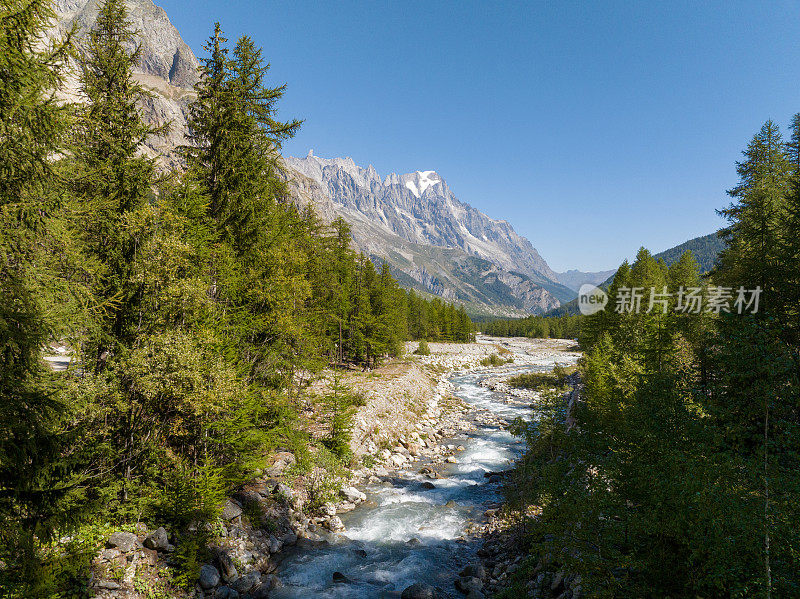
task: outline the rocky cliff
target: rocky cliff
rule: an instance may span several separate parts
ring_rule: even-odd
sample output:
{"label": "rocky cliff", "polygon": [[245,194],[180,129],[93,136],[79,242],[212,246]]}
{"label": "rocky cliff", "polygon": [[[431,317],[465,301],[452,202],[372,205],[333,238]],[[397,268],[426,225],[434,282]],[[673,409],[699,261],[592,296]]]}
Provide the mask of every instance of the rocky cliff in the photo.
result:
{"label": "rocky cliff", "polygon": [[[127,0],[128,18],[137,34],[137,42],[141,47],[141,62],[134,72],[135,79],[153,93],[153,97],[145,100],[141,106],[146,122],[157,126],[168,122],[172,124],[169,133],[163,136],[153,136],[147,141],[145,150],[149,155],[157,157],[162,168],[167,169],[180,165],[176,147],[186,144],[188,107],[194,96],[193,87],[197,80],[198,60],[169,20],[165,11],[150,0]],[[79,52],[83,49],[87,34],[96,21],[100,0],[55,0],[53,4],[57,19],[50,35],[62,35],[76,27],[75,42]],[[81,101],[77,62],[72,62],[69,66],[64,86],[60,92],[63,97],[72,101]]]}

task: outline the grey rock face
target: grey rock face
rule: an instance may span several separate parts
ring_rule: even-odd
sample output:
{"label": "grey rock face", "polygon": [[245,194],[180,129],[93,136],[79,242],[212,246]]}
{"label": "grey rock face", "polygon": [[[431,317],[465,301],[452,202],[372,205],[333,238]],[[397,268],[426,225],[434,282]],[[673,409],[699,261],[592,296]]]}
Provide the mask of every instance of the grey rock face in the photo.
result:
{"label": "grey rock face", "polygon": [[261,583],[261,574],[257,571],[251,571],[238,579],[230,585],[231,587],[239,593],[244,594],[250,591]]}
{"label": "grey rock face", "polygon": [[144,546],[150,549],[164,551],[169,547],[168,532],[162,527],[160,527],[149,535],[144,542]]}
{"label": "grey rock face", "polygon": [[372,165],[365,169],[355,164],[351,158],[322,159],[310,153],[306,158],[286,158],[287,166],[318,182],[336,205],[355,210],[377,222],[407,241],[441,247],[462,249],[468,253],[485,259],[505,269],[528,274],[539,274],[555,282],[556,276],[528,240],[518,235],[507,221],[492,219],[469,205],[459,201],[442,178],[434,171],[421,171],[400,175],[392,173],[382,181]]}
{"label": "grey rock face", "polygon": [[240,516],[243,512],[242,507],[236,503],[230,500],[227,500],[219,516],[224,520],[229,521],[234,519]]}
{"label": "grey rock face", "polygon": [[[559,284],[554,273],[527,239],[518,235],[508,222],[493,219],[457,199],[441,176],[434,171],[422,171],[401,175],[393,174],[382,179],[373,167],[361,168],[350,158],[321,159],[311,152],[304,159],[286,157],[285,164],[294,174],[294,184],[290,175],[290,193],[300,205],[313,203],[329,223],[335,215],[342,217],[351,225],[354,241],[359,250],[374,259],[388,262],[403,286],[423,289],[451,301],[467,301],[512,310],[506,315],[518,315],[544,312],[572,298],[572,292]],[[550,292],[554,287],[561,294],[557,297]]]}
{"label": "grey rock face", "polygon": [[[165,11],[150,0],[127,0],[128,18],[137,34],[136,43],[141,49],[140,65],[134,71],[134,78],[155,95],[141,102],[140,107],[145,122],[153,126],[171,123],[171,130],[164,136],[151,136],[143,149],[148,155],[155,156],[163,169],[179,167],[181,161],[176,151],[178,146],[187,144],[189,104],[194,97],[193,87],[198,78],[197,68],[199,63],[192,51],[169,20]],[[80,53],[85,47],[86,36],[96,21],[101,0],[55,0],[53,5],[56,15],[56,21],[50,33],[50,37],[59,37],[76,26],[75,43]],[[78,63],[71,62],[59,95],[65,99],[78,102],[83,100],[80,90]]]}

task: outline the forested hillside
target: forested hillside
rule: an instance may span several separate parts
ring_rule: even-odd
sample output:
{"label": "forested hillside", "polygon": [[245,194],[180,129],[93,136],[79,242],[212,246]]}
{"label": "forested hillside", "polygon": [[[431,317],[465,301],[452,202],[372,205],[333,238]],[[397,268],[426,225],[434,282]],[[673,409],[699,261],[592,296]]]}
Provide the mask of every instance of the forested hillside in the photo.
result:
{"label": "forested hillside", "polygon": [[[16,597],[62,596],[78,579],[87,580],[87,556],[76,533],[89,523],[134,524],[146,517],[181,524],[212,519],[230,488],[249,479],[275,446],[301,447],[312,439],[294,426],[303,386],[313,374],[334,363],[370,365],[399,353],[406,339],[469,341],[474,329],[464,310],[401,290],[385,265],[381,270],[351,248],[349,228],[342,220],[324,226],[311,209],[300,210],[288,199],[280,159],[281,143],[298,131],[299,120],[279,121],[275,113],[285,87],[268,84],[268,64],[248,36],[229,44],[218,24],[204,48],[190,119],[191,145],[182,149],[187,169],[157,176],[154,160],[139,153],[149,135],[166,131],[143,123],[137,104],[148,93],[130,76],[140,52],[128,53],[133,37],[122,0],[107,0],[90,35],[79,82],[86,101],[79,105],[59,103],[53,96],[72,48],[68,38],[43,48],[41,40],[52,15],[45,0],[11,1],[0,5],[0,426],[0,587],[18,590]],[[41,357],[49,346],[63,346],[73,360],[66,373],[51,372]],[[196,526],[198,538],[185,542],[173,561],[190,569],[204,538]],[[55,553],[54,539],[74,538],[65,555]]]}
{"label": "forested hillside", "polygon": [[[690,251],[698,263],[701,274],[705,274],[713,269],[722,251],[726,246],[724,235],[713,233],[708,235],[692,239],[679,245],[654,255],[655,260],[663,260],[668,267],[678,261],[686,251]],[[577,298],[547,313],[547,317],[559,317],[579,314]],[[613,279],[613,275],[599,286],[607,289]]]}
{"label": "forested hillside", "polygon": [[[607,308],[583,320],[581,344],[586,353],[580,369],[580,383],[565,410],[564,388],[551,393],[542,419],[519,429],[530,445],[510,497],[524,513],[536,505],[537,517],[527,520],[528,561],[521,566],[516,588],[503,596],[516,598],[537,575],[544,578],[566,572],[580,575],[583,594],[601,597],[794,597],[800,594],[798,567],[800,504],[800,382],[798,378],[800,355],[800,113],[793,118],[788,142],[782,139],[779,128],[769,120],[750,142],[737,169],[740,179],[730,192],[732,203],[720,211],[728,219],[727,242],[708,286],[702,285],[698,263],[688,251],[669,266],[642,248],[633,264],[623,263],[612,281]],[[645,299],[637,309],[633,289],[658,290],[656,307]]]}

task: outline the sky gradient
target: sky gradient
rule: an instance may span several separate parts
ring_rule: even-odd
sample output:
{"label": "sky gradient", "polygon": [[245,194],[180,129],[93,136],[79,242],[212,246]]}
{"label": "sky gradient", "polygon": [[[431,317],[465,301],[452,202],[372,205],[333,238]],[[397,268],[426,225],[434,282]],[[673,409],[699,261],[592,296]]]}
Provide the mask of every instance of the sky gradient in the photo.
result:
{"label": "sky gradient", "polygon": [[714,212],[729,203],[725,191],[736,183],[735,162],[751,137],[769,117],[784,127],[800,106],[800,2],[698,3],[326,2],[157,0],[198,56],[217,19],[232,42],[243,33],[251,36],[271,64],[272,82],[288,84],[279,116],[305,119],[301,132],[284,146],[284,154],[304,156],[311,147],[321,157],[351,156],[359,165],[373,164],[379,173],[436,170],[459,198],[497,219],[505,219],[532,242],[554,270],[579,269],[589,271],[614,268],[644,245],[656,252],[718,229],[723,223]]}

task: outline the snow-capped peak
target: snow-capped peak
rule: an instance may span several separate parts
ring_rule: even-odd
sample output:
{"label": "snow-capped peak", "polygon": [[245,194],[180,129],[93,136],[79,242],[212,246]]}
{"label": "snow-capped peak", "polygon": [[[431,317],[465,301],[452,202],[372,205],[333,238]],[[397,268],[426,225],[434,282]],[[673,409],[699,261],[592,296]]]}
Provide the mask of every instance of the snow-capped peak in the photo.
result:
{"label": "snow-capped peak", "polygon": [[430,170],[431,171],[418,171],[403,176],[405,187],[409,189],[415,197],[419,198],[429,187],[442,183],[441,177],[434,171]]}

